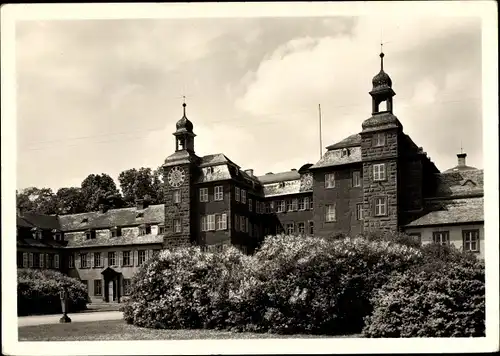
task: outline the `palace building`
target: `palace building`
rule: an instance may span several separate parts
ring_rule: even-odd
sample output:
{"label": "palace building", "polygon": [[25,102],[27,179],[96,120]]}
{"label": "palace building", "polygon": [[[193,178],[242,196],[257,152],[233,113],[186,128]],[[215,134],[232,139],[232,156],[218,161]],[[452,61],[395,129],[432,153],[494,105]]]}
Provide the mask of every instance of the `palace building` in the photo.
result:
{"label": "palace building", "polygon": [[27,213],[18,215],[18,268],[54,268],[86,282],[93,300],[118,301],[126,295],[130,279],[141,264],[160,249],[192,244],[211,248],[231,243],[247,253],[253,252],[267,235],[283,233],[326,237],[341,233],[353,236],[368,230],[404,231],[419,237],[423,243],[436,242],[475,252],[482,258],[484,250],[483,171],[466,165],[466,153],[459,153],[457,167],[440,172],[424,150],[403,132],[403,125],[394,114],[392,80],[383,69],[384,53],[380,53],[381,70],[372,80],[371,101],[371,116],[362,123],[361,131],[330,145],[318,162],[305,164],[297,170],[255,176],[252,169],[243,169],[222,153],[199,156],[195,153],[194,124],[186,117],[186,104],[183,104],[183,116],[176,124],[174,152],[164,160],[164,204],[150,206],[146,200],[139,200],[134,208],[108,209],[102,205],[100,211],[60,216],[43,216]]}

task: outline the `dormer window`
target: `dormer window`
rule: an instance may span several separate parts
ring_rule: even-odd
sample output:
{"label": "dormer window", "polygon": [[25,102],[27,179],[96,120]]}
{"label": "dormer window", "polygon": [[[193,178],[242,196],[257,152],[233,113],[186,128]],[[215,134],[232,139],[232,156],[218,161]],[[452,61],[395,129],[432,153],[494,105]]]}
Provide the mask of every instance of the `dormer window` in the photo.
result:
{"label": "dormer window", "polygon": [[110,229],[111,233],[111,237],[114,237],[121,236],[121,228],[119,227],[114,227]]}
{"label": "dormer window", "polygon": [[149,225],[142,225],[140,226],[139,227],[139,235],[141,236],[151,234],[151,226]]}
{"label": "dormer window", "polygon": [[86,218],[83,218],[81,222],[82,224],[87,223],[89,222],[88,218],[84,217]]}
{"label": "dormer window", "polygon": [[95,231],[89,230],[90,231],[86,231],[86,238],[87,240],[94,239],[95,239]]}
{"label": "dormer window", "polygon": [[279,188],[284,188],[285,186],[285,182],[279,182]]}
{"label": "dormer window", "polygon": [[41,240],[42,238],[42,233],[41,229],[40,229],[36,227],[32,229],[32,235],[34,239],[36,239]]}
{"label": "dormer window", "polygon": [[212,167],[207,167],[207,174],[213,174],[214,170],[214,168]]}
{"label": "dormer window", "polygon": [[137,212],[136,218],[143,218],[144,217],[144,213],[143,212],[139,212],[138,214]]}
{"label": "dormer window", "polygon": [[349,152],[350,153],[348,149],[346,148],[345,148],[341,150],[341,157],[345,157],[349,156]]}

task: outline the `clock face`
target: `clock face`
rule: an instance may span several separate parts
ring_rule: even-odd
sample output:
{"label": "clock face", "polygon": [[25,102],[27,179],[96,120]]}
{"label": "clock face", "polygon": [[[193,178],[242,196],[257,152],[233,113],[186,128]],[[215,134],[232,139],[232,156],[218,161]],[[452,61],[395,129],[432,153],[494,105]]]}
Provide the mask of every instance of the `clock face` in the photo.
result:
{"label": "clock face", "polygon": [[305,189],[309,189],[312,188],[313,183],[313,179],[312,175],[308,173],[303,176],[303,184]]}
{"label": "clock face", "polygon": [[184,182],[185,176],[185,170],[179,167],[175,167],[170,170],[170,171],[167,178],[170,185],[170,186],[174,187],[178,187]]}

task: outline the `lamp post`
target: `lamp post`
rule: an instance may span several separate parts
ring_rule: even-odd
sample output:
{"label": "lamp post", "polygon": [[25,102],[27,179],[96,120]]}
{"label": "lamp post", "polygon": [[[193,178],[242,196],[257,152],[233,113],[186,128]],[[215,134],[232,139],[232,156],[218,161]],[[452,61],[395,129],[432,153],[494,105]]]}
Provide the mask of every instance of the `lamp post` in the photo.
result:
{"label": "lamp post", "polygon": [[71,321],[67,314],[68,298],[68,294],[67,289],[68,288],[64,287],[63,288],[60,292],[60,296],[62,309],[63,315],[60,319],[59,322],[62,323],[70,323]]}

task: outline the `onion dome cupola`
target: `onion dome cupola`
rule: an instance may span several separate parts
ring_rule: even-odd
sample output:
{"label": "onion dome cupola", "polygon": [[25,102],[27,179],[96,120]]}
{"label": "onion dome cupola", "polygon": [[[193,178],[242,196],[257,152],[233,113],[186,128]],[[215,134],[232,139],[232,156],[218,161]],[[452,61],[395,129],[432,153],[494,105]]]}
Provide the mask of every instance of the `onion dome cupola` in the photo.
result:
{"label": "onion dome cupola", "polygon": [[193,123],[187,118],[186,113],[186,103],[183,103],[183,115],[181,119],[176,123],[176,132],[173,134],[176,138],[176,152],[185,150],[194,153],[194,137],[196,136],[193,131]]}
{"label": "onion dome cupola", "polygon": [[[375,114],[387,112],[392,113],[393,109],[393,105],[392,98],[396,95],[392,88],[392,81],[389,75],[383,69],[384,54],[382,51],[380,54],[381,64],[381,68],[379,73],[373,77],[372,82],[373,87],[370,93],[372,97],[372,114]],[[384,108],[379,107],[382,102],[386,104]]]}

